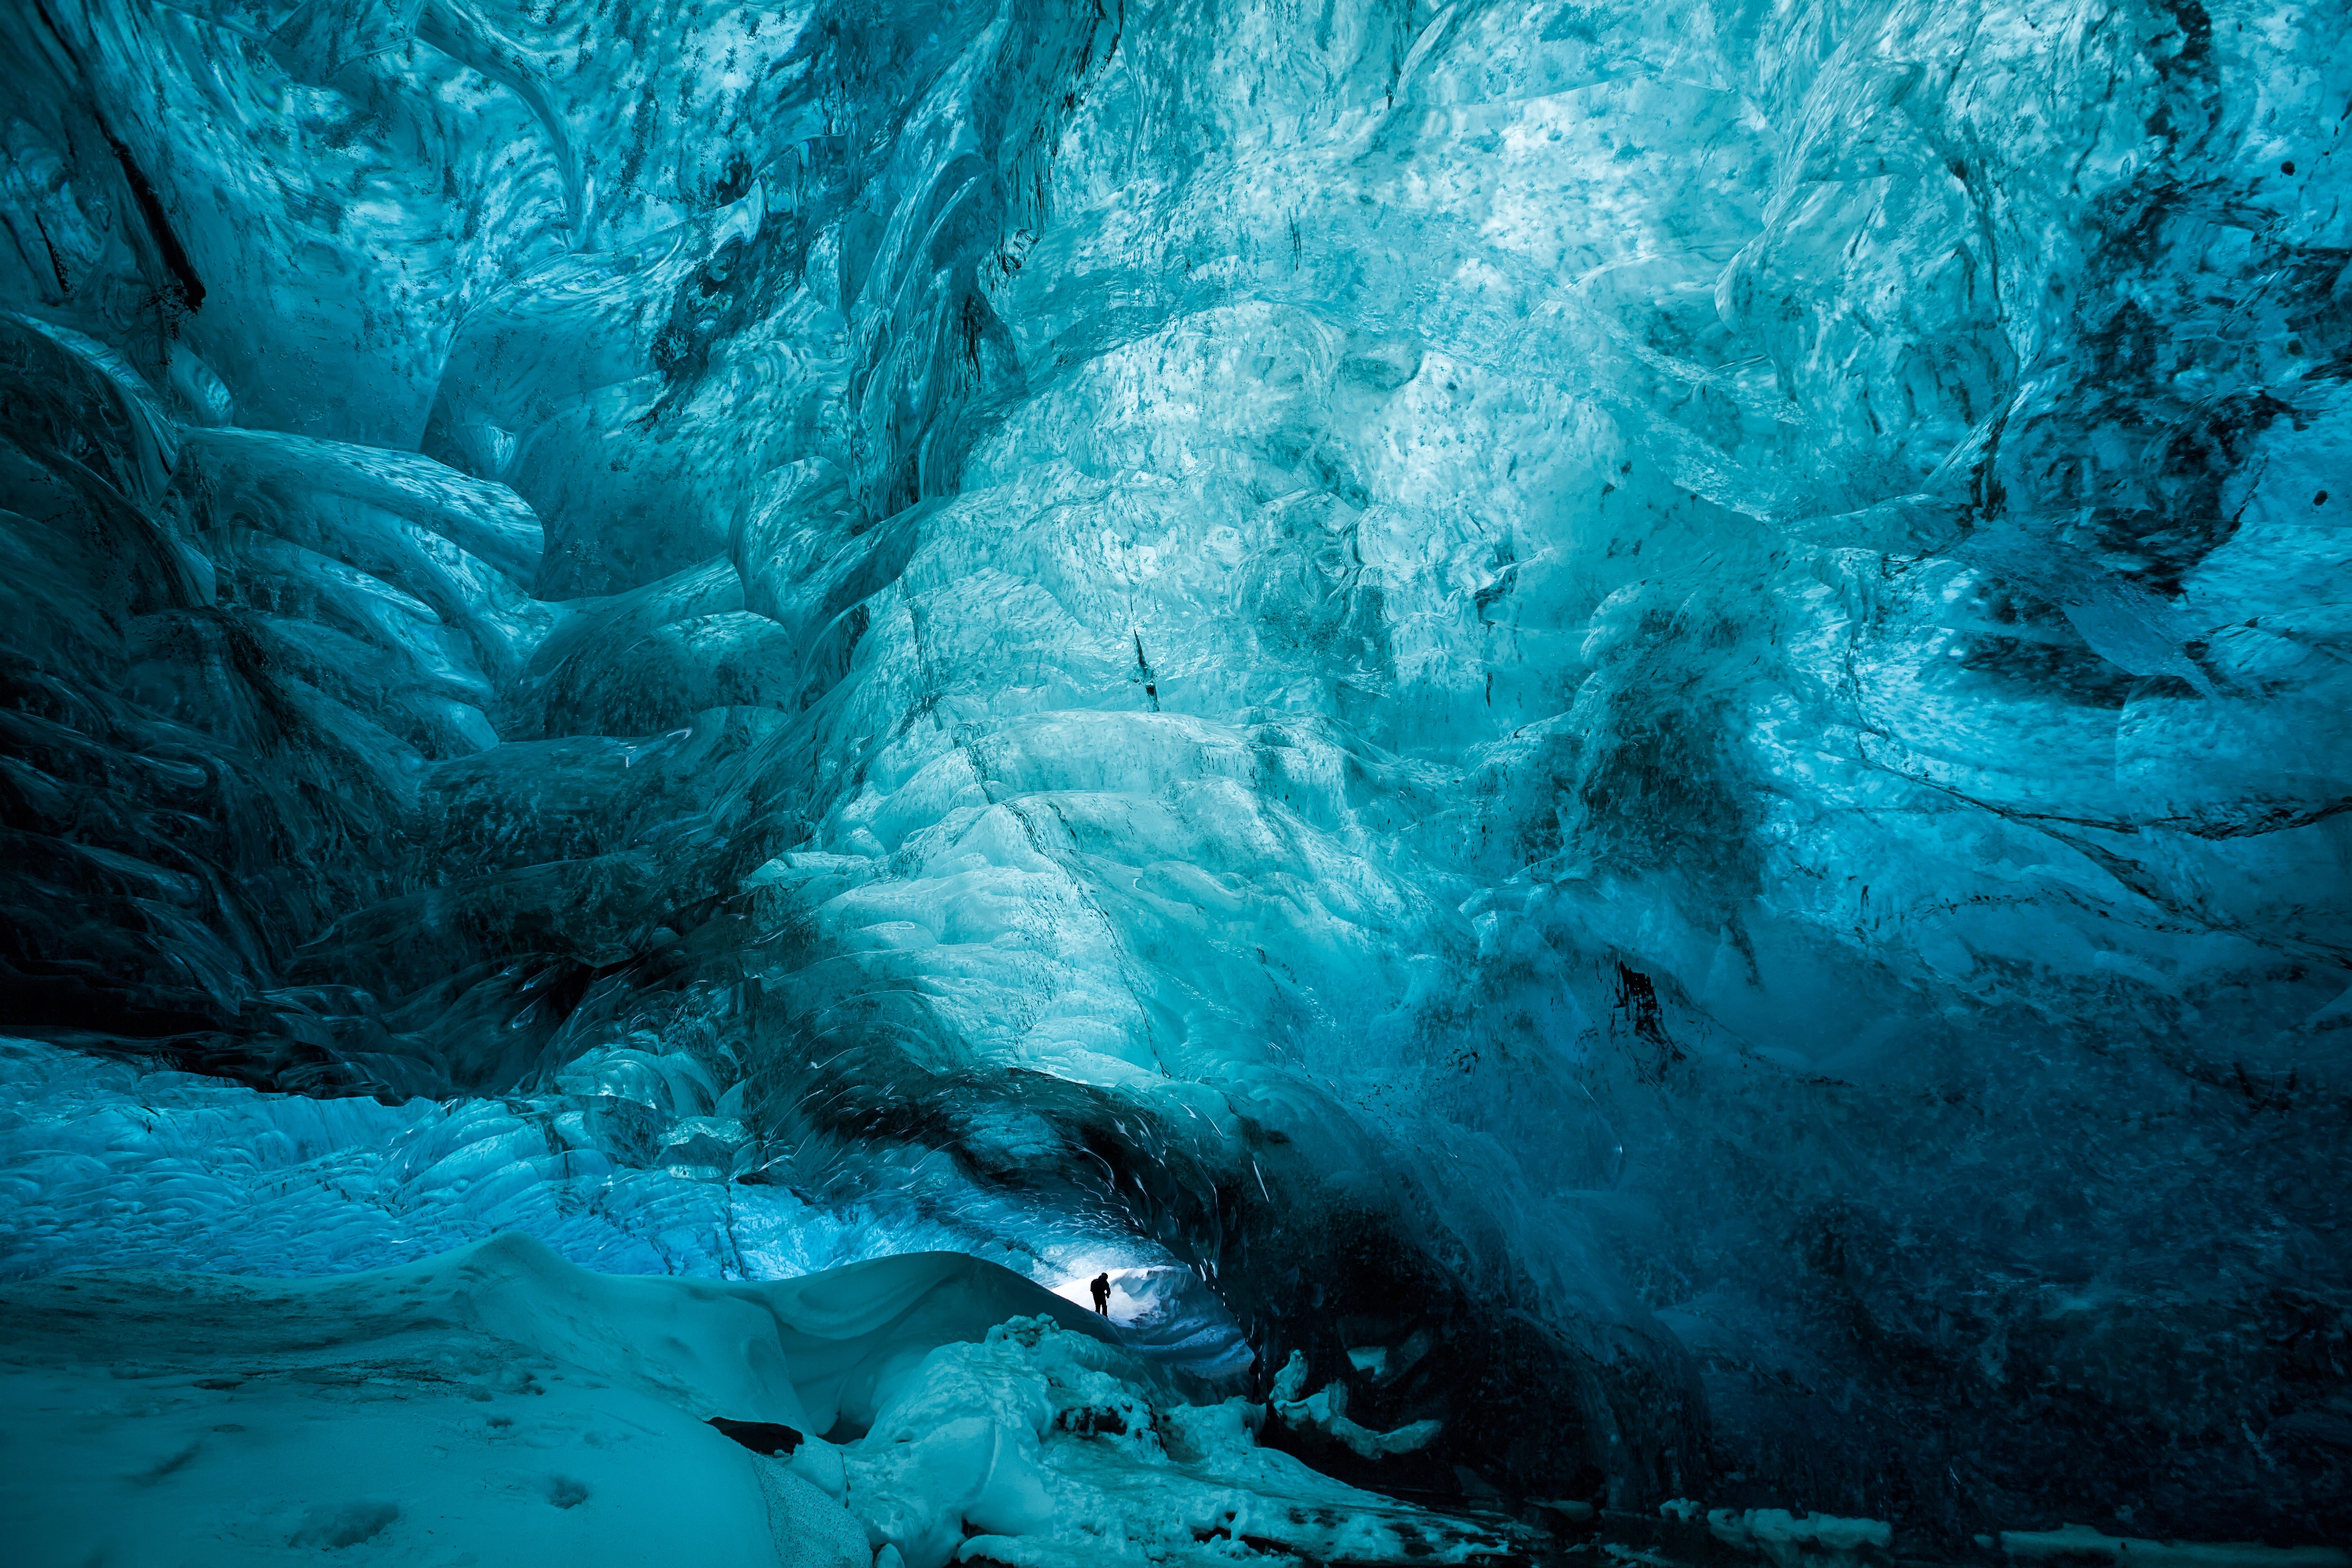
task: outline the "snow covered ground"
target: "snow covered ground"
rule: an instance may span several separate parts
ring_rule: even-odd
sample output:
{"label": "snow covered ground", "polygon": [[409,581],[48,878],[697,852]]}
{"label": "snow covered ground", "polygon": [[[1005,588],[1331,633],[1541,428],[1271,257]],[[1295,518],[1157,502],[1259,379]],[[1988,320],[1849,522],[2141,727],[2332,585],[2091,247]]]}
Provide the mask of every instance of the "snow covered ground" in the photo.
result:
{"label": "snow covered ground", "polygon": [[[1006,1269],[955,1254],[908,1255],[768,1285],[605,1276],[575,1268],[529,1237],[509,1234],[413,1265],[328,1279],[260,1280],[184,1272],[118,1271],[57,1275],[0,1290],[0,1512],[16,1568],[106,1564],[775,1563],[795,1568],[932,1568],[975,1559],[1039,1568],[1116,1561],[1210,1563],[1249,1558],[1446,1563],[1496,1552],[1497,1540],[1326,1479],[1252,1438],[1260,1408],[1177,1381],[1118,1347],[1119,1331]],[[713,1417],[789,1426],[801,1438],[786,1458],[759,1456],[707,1424]]]}

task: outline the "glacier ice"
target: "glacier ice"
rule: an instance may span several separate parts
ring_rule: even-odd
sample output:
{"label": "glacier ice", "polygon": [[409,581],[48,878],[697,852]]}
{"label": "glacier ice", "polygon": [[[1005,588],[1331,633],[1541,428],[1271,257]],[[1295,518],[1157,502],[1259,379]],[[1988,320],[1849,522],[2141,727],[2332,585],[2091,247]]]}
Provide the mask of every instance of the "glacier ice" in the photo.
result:
{"label": "glacier ice", "polygon": [[[90,1268],[312,1281],[533,1238],[576,1266],[744,1289],[914,1252],[977,1256],[1071,1299],[1105,1268],[1149,1375],[1246,1384],[1255,1465],[1277,1449],[1384,1495],[1579,1521],[1742,1520],[1741,1552],[1821,1519],[1885,1521],[1901,1556],[2085,1531],[2307,1545],[2352,1535],[2352,1283],[2347,1265],[2352,386],[2352,15],[2248,0],[1027,0],[658,6],[615,0],[46,0],[8,9],[0,290],[1,1274],[46,1291]],[[945,1391],[1078,1351],[971,1333],[926,1350]],[[1072,1493],[979,1554],[1044,1567],[1104,1505]],[[377,1541],[410,1504],[363,1489],[270,1538]],[[982,1518],[902,1486],[903,1568]],[[702,1524],[763,1538],[755,1466]]]}

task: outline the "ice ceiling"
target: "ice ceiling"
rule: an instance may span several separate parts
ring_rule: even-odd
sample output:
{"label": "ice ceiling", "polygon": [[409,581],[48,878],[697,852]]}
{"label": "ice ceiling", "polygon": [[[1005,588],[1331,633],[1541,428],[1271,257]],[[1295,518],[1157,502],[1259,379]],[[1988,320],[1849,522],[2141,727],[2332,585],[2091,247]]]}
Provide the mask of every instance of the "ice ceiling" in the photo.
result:
{"label": "ice ceiling", "polygon": [[2352,851],[2352,16],[2340,7],[2152,0],[1580,4],[1294,0],[673,5],[644,0],[37,0],[5,6],[0,319],[2,1077],[0,1272],[126,1264],[291,1277],[388,1266],[517,1228],[594,1269],[764,1279],[923,1248],[978,1253],[1066,1291],[1101,1268],[1138,1282],[1177,1358],[1265,1381],[1295,1350],[1373,1426],[1446,1423],[1422,1452],[1318,1465],[1429,1495],[1788,1505],[1895,1519],[1941,1540],[2038,1521],[2295,1542],[2352,1524],[2352,1280],[2347,1279]]}

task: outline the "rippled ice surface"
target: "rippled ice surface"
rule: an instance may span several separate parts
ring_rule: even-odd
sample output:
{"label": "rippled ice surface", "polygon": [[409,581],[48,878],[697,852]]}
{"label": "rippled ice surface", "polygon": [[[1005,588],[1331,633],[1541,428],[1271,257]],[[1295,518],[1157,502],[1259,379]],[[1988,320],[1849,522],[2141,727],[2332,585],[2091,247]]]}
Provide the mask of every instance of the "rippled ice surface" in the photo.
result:
{"label": "rippled ice surface", "polygon": [[18,1278],[64,1268],[160,1268],[285,1277],[383,1268],[509,1230],[527,1231],[569,1258],[615,1272],[773,1279],[904,1249],[913,1238],[902,1225],[877,1231],[773,1189],[722,1180],[740,1125],[724,1118],[688,1118],[666,1165],[623,1167],[586,1135],[580,1112],[561,1100],[413,1100],[400,1105],[264,1094],[196,1075],[141,1070],[26,1041],[0,1042],[9,1110],[0,1134],[0,1180],[7,1183],[6,1266]]}

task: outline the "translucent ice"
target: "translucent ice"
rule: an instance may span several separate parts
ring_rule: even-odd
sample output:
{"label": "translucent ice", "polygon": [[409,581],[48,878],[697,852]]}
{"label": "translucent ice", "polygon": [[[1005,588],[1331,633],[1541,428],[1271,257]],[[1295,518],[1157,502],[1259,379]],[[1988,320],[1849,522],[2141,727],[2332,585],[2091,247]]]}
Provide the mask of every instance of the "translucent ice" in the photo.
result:
{"label": "translucent ice", "polygon": [[[0,10],[9,85],[0,252],[0,902],[9,1273],[137,1263],[294,1276],[393,1263],[514,1228],[602,1269],[765,1279],[901,1250],[977,1252],[1059,1289],[1108,1270],[1151,1287],[1150,1342],[1198,1369],[1308,1372],[1262,1435],[1352,1480],[1463,1499],[1865,1519],[1942,1546],[2112,1516],[2138,1531],[2304,1543],[2351,1531],[2345,1026],[2352,1016],[2348,122],[2352,27],[2342,6],[2207,0],[1005,5],[54,0]],[[912,1568],[947,1539],[932,1497],[887,1551]]]}

